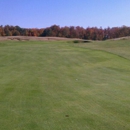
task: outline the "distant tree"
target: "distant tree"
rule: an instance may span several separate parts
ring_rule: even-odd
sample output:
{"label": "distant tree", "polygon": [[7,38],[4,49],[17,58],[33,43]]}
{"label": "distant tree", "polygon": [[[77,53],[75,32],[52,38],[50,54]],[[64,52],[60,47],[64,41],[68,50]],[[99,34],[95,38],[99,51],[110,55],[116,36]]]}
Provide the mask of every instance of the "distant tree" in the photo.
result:
{"label": "distant tree", "polygon": [[12,34],[10,30],[10,26],[8,25],[7,24],[4,28],[5,37],[6,36],[12,36]]}
{"label": "distant tree", "polygon": [[38,36],[42,36],[42,34],[44,30],[43,28],[41,29],[39,29],[37,30]]}
{"label": "distant tree", "polygon": [[66,27],[68,26],[62,27],[57,26],[59,25],[53,25],[50,27],[42,29],[33,28],[27,29],[29,28],[22,28],[18,26],[9,26],[11,25],[2,26],[1,24],[0,29],[0,36],[33,36],[48,36],[61,37],[74,38],[78,38],[92,40],[104,40],[114,38],[122,37],[126,36],[130,36],[130,27],[125,26],[119,27],[115,27],[111,28],[109,27],[104,29],[95,27],[89,27],[85,29],[84,28],[79,26],[75,27],[74,26]]}
{"label": "distant tree", "polygon": [[7,30],[5,32],[6,36],[12,36],[12,35],[11,31]]}
{"label": "distant tree", "polygon": [[77,32],[75,27],[74,26],[70,26],[70,30],[69,28],[70,33],[69,38],[78,38],[78,32]]}
{"label": "distant tree", "polygon": [[54,25],[50,27],[51,31],[51,35],[54,36],[58,36],[60,31],[60,27],[56,25]]}
{"label": "distant tree", "polygon": [[130,29],[128,27],[124,26],[122,26],[119,30],[119,37],[129,36],[130,35],[129,31],[130,33]]}
{"label": "distant tree", "polygon": [[12,33],[13,36],[20,36],[20,32],[16,30],[15,29]]}
{"label": "distant tree", "polygon": [[0,26],[0,36],[2,36],[2,26]]}
{"label": "distant tree", "polygon": [[0,29],[0,36],[5,36],[4,29],[4,28],[1,24]]}
{"label": "distant tree", "polygon": [[41,36],[52,36],[52,32],[51,28],[48,28],[44,29],[43,34],[42,32]]}
{"label": "distant tree", "polygon": [[60,30],[60,34],[61,32],[62,37],[67,37],[68,38],[70,34],[70,32],[69,27],[65,26],[66,27],[62,27]]}
{"label": "distant tree", "polygon": [[78,26],[76,27],[77,37],[77,38],[84,39],[85,31],[86,30],[82,27]]}

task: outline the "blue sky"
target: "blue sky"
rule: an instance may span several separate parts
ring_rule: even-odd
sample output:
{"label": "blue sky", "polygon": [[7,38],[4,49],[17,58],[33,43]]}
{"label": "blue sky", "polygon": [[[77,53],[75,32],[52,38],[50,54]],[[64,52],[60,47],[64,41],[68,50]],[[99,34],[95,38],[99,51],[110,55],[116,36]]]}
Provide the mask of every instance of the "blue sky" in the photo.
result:
{"label": "blue sky", "polygon": [[101,27],[105,28],[109,26],[110,27],[114,27],[126,25],[126,26],[130,26],[130,0],[0,0],[0,25],[17,25],[21,27],[30,28],[43,28],[48,27],[55,24],[61,26],[61,27],[66,26],[80,26],[85,28],[89,26],[90,27]]}

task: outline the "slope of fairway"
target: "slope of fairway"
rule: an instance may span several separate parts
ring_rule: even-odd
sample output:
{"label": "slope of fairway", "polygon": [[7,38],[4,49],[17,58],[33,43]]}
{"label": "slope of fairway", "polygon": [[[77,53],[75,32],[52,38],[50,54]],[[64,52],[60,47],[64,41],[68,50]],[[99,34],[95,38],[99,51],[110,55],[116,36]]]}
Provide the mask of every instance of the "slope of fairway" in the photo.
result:
{"label": "slope of fairway", "polygon": [[78,44],[75,46],[86,48],[97,50],[100,50],[108,52],[116,55],[130,60],[130,39],[125,39],[123,40],[114,40],[100,41],[96,42],[98,41],[88,44]]}
{"label": "slope of fairway", "polygon": [[[130,128],[130,75],[129,44],[130,41],[126,43],[123,41],[119,43],[123,46],[120,53],[119,47],[116,42],[113,49],[111,42],[112,41],[87,44],[78,44],[63,42],[61,41],[57,42],[17,41],[4,41],[0,43],[0,125],[0,130],[129,130]],[[124,42],[124,45],[121,43]],[[127,47],[125,47],[127,43]]]}

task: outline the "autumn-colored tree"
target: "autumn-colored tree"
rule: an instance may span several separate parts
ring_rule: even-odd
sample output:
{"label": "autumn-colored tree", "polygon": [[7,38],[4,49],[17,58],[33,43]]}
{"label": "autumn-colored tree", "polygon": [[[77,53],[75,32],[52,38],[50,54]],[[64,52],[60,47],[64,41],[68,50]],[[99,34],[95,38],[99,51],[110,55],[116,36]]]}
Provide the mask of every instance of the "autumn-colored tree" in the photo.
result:
{"label": "autumn-colored tree", "polygon": [[77,26],[76,28],[77,36],[78,38],[83,39],[84,39],[85,33],[85,29],[83,27]]}
{"label": "autumn-colored tree", "polygon": [[13,36],[20,36],[20,32],[16,30],[15,29],[12,33]]}
{"label": "autumn-colored tree", "polygon": [[1,36],[5,36],[6,35],[4,31],[4,28],[1,24],[0,29],[0,34]]}
{"label": "autumn-colored tree", "polygon": [[60,30],[60,34],[61,32],[62,37],[67,37],[68,38],[70,34],[70,32],[69,27],[65,26],[66,27],[62,27]]}
{"label": "autumn-colored tree", "polygon": [[28,28],[22,28],[18,26],[12,26],[8,25],[4,26],[1,25],[0,28],[0,36],[33,36],[48,36],[59,37],[76,38],[84,39],[95,40],[104,40],[114,38],[122,37],[126,36],[130,36],[130,27],[125,26],[119,27],[115,27],[111,28],[109,27],[104,29],[95,27],[89,27],[85,29],[84,28],[79,26],[75,27],[74,26],[66,27],[68,26],[62,27],[57,26],[59,25],[52,25],[51,27],[39,29],[35,28],[26,29]]}

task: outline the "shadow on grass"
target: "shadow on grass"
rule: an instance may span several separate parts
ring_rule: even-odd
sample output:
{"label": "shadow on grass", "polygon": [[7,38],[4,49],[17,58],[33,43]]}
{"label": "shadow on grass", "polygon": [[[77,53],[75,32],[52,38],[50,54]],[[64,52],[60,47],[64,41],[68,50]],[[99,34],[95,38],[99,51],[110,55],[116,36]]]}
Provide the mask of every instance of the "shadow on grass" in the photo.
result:
{"label": "shadow on grass", "polygon": [[74,40],[73,43],[91,43],[91,41],[89,40]]}

